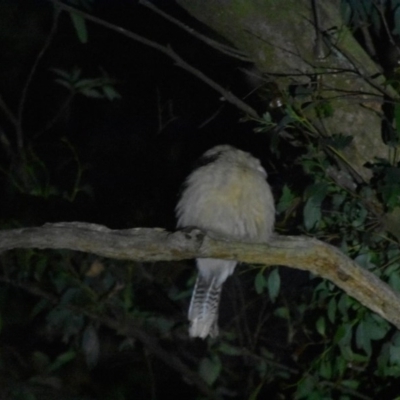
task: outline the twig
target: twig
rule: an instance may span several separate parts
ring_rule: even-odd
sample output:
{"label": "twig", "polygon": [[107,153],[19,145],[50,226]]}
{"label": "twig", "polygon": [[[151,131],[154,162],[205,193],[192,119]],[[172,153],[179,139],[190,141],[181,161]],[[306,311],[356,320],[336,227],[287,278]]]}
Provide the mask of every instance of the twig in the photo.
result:
{"label": "twig", "polygon": [[48,0],[64,10],[81,16],[88,20],[112,30],[129,38],[161,52],[174,60],[177,65],[198,78],[207,84],[222,95],[226,100],[254,118],[259,118],[258,114],[255,110],[232,93],[225,89],[202,72],[189,64],[181,58],[178,54],[174,52],[170,46],[165,46],[141,36],[133,32],[121,27],[103,20],[80,10],[62,3],[58,0]]}
{"label": "twig", "polygon": [[53,23],[50,31],[44,43],[42,48],[38,54],[32,66],[22,91],[18,109],[17,124],[16,128],[17,146],[20,153],[23,149],[23,131],[22,126],[23,114],[25,106],[28,90],[32,81],[34,75],[36,71],[37,67],[45,52],[48,48],[53,38],[57,28],[60,10],[55,7],[53,19]]}
{"label": "twig", "polygon": [[244,55],[245,54],[232,47],[216,41],[196,31],[192,28],[188,26],[183,23],[160,9],[152,3],[146,0],[139,0],[139,4],[140,4],[150,9],[154,12],[176,25],[198,39],[204,42],[210,46],[227,55],[238,59],[247,62],[251,62],[250,58]]}
{"label": "twig", "polygon": [[53,117],[46,124],[40,131],[36,133],[34,137],[35,139],[39,137],[44,133],[53,127],[67,109],[70,104],[75,96],[75,92],[71,92],[66,98],[59,108],[58,109]]}
{"label": "twig", "polygon": [[386,19],[384,11],[382,9],[383,6],[375,1],[372,1],[373,6],[376,8],[381,17],[382,23],[385,29],[385,31],[391,44],[395,46],[396,46],[396,43],[392,35]]}
{"label": "twig", "polygon": [[0,97],[0,110],[1,108],[11,123],[16,127],[18,127],[18,119],[8,107],[1,96]]}

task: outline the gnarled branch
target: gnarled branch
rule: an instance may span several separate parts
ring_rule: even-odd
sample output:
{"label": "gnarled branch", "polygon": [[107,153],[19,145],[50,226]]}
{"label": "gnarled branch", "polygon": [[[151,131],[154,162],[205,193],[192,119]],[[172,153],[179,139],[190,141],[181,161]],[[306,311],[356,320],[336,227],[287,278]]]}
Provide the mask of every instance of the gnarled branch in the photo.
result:
{"label": "gnarled branch", "polygon": [[313,238],[276,235],[268,245],[224,241],[207,236],[199,230],[171,232],[158,228],[139,228],[123,230],[112,230],[100,225],[78,222],[47,224],[41,227],[16,229],[0,231],[0,252],[17,248],[66,249],[85,252],[116,259],[126,259],[140,261],[180,260],[201,257],[209,257],[225,259],[234,259],[242,262],[269,265],[281,265],[309,271],[316,275],[329,280],[370,309],[393,324],[400,329],[400,295],[369,271],[365,270],[334,247]]}

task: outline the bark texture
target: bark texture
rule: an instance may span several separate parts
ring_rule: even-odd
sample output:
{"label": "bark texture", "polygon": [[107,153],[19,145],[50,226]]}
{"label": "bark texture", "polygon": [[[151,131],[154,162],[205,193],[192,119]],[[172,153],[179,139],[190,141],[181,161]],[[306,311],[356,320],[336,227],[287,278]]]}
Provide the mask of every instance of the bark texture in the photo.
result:
{"label": "bark texture", "polygon": [[203,257],[235,260],[253,264],[281,265],[304,270],[331,281],[361,303],[400,329],[400,296],[378,277],[361,267],[334,247],[315,239],[305,237],[277,236],[268,244],[252,244],[217,240],[207,236],[199,230],[188,232],[181,231],[173,233],[156,228],[140,228],[124,230],[112,230],[100,225],[76,222],[66,223],[47,224],[42,227],[0,231],[0,252],[18,248],[67,249],[91,253],[110,258],[142,261],[179,260]]}
{"label": "bark texture", "polygon": [[277,83],[284,92],[288,83],[303,84],[310,84],[311,77],[320,72],[319,97],[329,99],[334,111],[333,116],[320,121],[310,113],[309,117],[314,118],[313,122],[327,135],[340,134],[353,136],[353,143],[344,150],[344,159],[363,179],[368,180],[371,172],[363,166],[368,161],[372,161],[376,157],[386,158],[388,150],[381,138],[381,119],[377,114],[380,110],[383,99],[382,93],[378,87],[381,81],[380,70],[360,46],[345,26],[342,20],[339,1],[317,1],[320,18],[320,30],[329,34],[331,44],[324,44],[326,56],[323,60],[317,60],[315,52],[316,42],[316,32],[310,0],[288,0],[284,2],[272,0],[175,0],[191,14],[248,55],[262,73]]}

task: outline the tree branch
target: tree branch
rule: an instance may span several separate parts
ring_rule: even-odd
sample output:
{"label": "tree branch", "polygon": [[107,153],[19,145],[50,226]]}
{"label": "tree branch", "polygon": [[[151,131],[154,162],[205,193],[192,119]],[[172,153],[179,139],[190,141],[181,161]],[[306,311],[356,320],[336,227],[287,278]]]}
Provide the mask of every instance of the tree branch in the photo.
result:
{"label": "tree branch", "polygon": [[139,4],[144,6],[156,13],[170,22],[176,25],[191,35],[202,41],[212,47],[216,49],[222,53],[246,62],[251,62],[253,61],[242,52],[232,47],[214,40],[209,37],[202,34],[168,14],[163,11],[155,5],[149,1],[145,0],[139,0]]}
{"label": "tree branch", "polygon": [[143,261],[167,261],[189,259],[199,257],[207,257],[236,260],[252,264],[282,265],[312,272],[315,275],[329,280],[370,309],[400,329],[400,295],[372,273],[362,268],[334,247],[313,238],[276,235],[268,245],[224,241],[207,236],[199,230],[193,230],[189,232],[180,231],[172,233],[159,228],[139,228],[123,230],[112,230],[100,225],[78,222],[47,224],[41,227],[16,229],[0,231],[0,252],[18,248],[63,249],[87,252],[110,258]]}
{"label": "tree branch", "polygon": [[196,68],[192,66],[184,60],[169,46],[165,46],[141,36],[133,32],[97,17],[67,5],[58,0],[48,0],[51,2],[57,7],[66,11],[77,14],[90,21],[114,31],[142,44],[157,50],[166,55],[175,61],[176,65],[180,67],[198,78],[218,92],[229,102],[247,114],[255,118],[259,118],[258,114],[254,109],[231,92],[223,87]]}

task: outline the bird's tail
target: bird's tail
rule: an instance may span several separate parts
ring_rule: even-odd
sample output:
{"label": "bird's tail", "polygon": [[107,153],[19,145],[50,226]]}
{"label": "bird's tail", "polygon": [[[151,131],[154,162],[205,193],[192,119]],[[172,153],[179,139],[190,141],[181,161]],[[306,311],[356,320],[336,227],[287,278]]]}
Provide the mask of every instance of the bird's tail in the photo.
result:
{"label": "bird's tail", "polygon": [[192,337],[199,337],[203,339],[209,335],[212,337],[218,336],[218,313],[219,303],[221,295],[222,285],[225,280],[234,270],[236,262],[232,261],[211,259],[198,259],[197,261],[199,272],[193,293],[188,314],[188,318],[190,322],[189,335]]}
{"label": "bird's tail", "polygon": [[221,294],[222,285],[218,283],[216,277],[212,277],[211,280],[206,280],[200,273],[197,278],[188,313],[188,318],[190,322],[189,335],[192,337],[199,337],[203,339],[209,335],[215,338],[218,334],[218,307]]}

